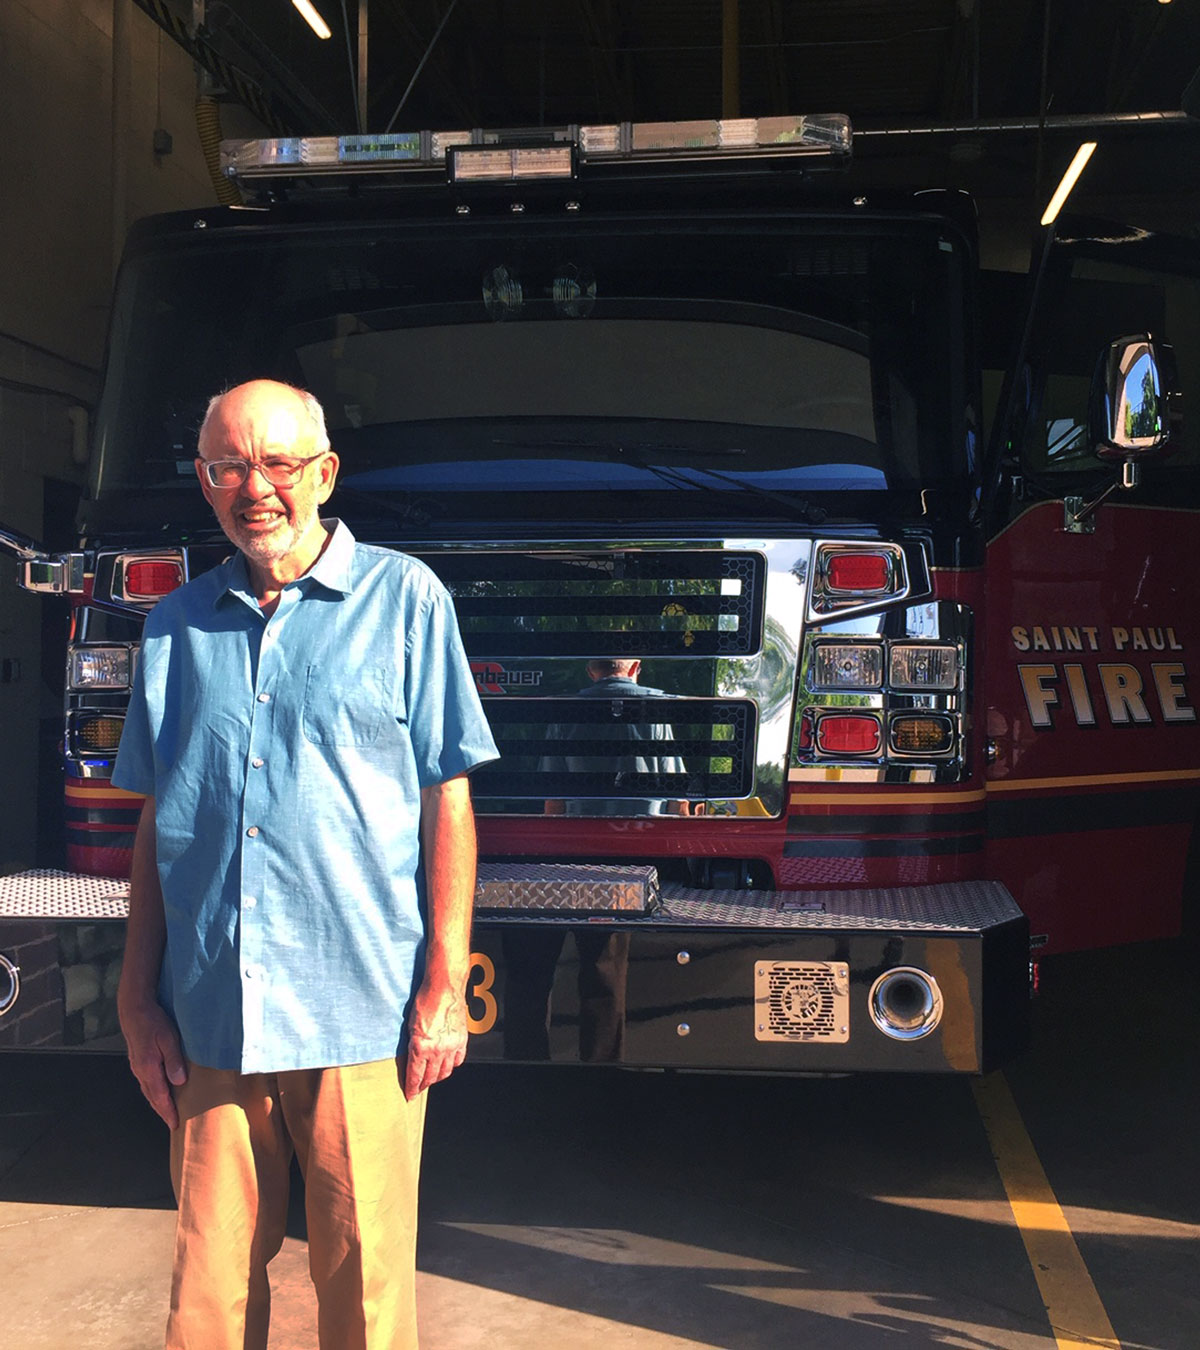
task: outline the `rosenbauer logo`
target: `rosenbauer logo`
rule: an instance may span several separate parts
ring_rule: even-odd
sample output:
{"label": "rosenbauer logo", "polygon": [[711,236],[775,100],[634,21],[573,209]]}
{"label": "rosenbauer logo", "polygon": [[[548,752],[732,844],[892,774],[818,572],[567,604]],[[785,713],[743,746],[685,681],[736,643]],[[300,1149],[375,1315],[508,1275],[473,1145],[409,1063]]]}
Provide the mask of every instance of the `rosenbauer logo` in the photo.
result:
{"label": "rosenbauer logo", "polygon": [[544,672],[535,669],[507,670],[498,662],[471,662],[470,666],[479,692],[483,694],[500,695],[505,694],[511,688],[520,687],[527,688],[540,686]]}

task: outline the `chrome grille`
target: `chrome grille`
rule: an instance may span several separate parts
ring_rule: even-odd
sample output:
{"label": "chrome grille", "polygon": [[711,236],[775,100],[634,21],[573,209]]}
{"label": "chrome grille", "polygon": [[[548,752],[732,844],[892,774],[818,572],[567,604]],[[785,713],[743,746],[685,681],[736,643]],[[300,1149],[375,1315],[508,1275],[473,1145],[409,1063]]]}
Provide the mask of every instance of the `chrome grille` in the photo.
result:
{"label": "chrome grille", "polygon": [[627,550],[508,553],[446,552],[424,556],[452,593],[467,653],[474,658],[580,657],[645,658],[669,656],[749,657],[761,648],[766,562],[760,553],[714,550]]}
{"label": "chrome grille", "polygon": [[699,799],[748,795],[753,781],[756,710],[752,701],[644,696],[632,698],[485,699],[486,713],[502,757],[495,765],[477,769],[473,782],[475,796],[512,798]]}

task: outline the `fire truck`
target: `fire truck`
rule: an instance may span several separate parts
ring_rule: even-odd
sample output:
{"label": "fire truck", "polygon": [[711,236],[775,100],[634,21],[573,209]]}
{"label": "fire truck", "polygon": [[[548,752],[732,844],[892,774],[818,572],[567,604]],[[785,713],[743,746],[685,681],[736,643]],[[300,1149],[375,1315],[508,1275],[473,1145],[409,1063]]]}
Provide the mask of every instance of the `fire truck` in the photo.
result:
{"label": "fire truck", "polygon": [[958,192],[861,194],[849,181],[849,121],[832,116],[225,142],[222,164],[242,203],[153,218],[133,227],[118,278],[87,493],[65,552],[5,530],[24,585],[70,606],[64,747],[67,865],[0,880],[0,1047],[120,1050],[114,1003],[138,799],[109,784],[145,613],[229,553],[195,483],[195,436],[209,396],[246,378],[273,376],[316,393],[343,467],[330,509],[362,539],[420,556],[448,586],[502,759],[473,776],[481,855],[469,1001],[474,1058],[780,1073],[982,1072],[1020,1050],[1027,1033],[1032,961],[1039,955],[1176,934],[1190,883],[1200,779],[1196,675],[1200,629],[1189,576],[1200,454],[1179,421],[1178,371],[1200,362],[1196,277],[1163,242],[1138,232],[1059,231],[1028,278],[981,268],[972,203]]}

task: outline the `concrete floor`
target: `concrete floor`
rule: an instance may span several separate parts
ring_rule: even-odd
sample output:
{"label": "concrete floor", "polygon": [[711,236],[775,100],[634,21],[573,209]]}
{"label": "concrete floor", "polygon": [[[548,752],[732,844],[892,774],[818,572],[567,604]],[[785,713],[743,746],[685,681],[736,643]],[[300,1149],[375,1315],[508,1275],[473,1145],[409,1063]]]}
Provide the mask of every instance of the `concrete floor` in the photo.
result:
{"label": "concrete floor", "polygon": [[[523,1350],[527,1347],[831,1347],[953,1346],[1054,1350],[1057,1338],[1003,1187],[970,1081],[946,1079],[771,1080],[475,1066],[434,1092],[427,1136],[419,1284],[423,1350]],[[1196,1144],[1200,1018],[1192,960],[1177,943],[1047,961],[1032,1051],[1005,1076],[1118,1342],[1128,1350],[1191,1350],[1200,1344],[1200,1169]],[[0,1343],[8,1350],[141,1350],[161,1344],[172,1230],[164,1132],[143,1104],[121,1061],[0,1057]],[[315,1345],[300,1211],[275,1266],[272,1350],[304,1350]],[[1059,1320],[1057,1346],[1101,1343]]]}

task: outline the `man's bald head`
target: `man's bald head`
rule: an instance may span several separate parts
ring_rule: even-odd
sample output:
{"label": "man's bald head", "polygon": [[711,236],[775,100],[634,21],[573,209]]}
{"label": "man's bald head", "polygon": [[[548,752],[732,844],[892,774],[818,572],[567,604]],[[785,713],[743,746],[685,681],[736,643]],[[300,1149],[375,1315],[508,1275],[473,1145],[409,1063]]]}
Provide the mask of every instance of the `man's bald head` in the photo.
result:
{"label": "man's bald head", "polygon": [[198,447],[201,457],[205,457],[205,447],[218,420],[226,425],[242,425],[251,420],[290,412],[297,420],[298,427],[311,442],[310,454],[317,454],[331,449],[322,405],[311,393],[286,383],[267,379],[260,379],[246,382],[216,395],[210,400],[198,435]]}
{"label": "man's bald head", "polygon": [[592,659],[587,664],[587,670],[593,680],[618,677],[636,680],[640,669],[640,659],[618,659]]}

